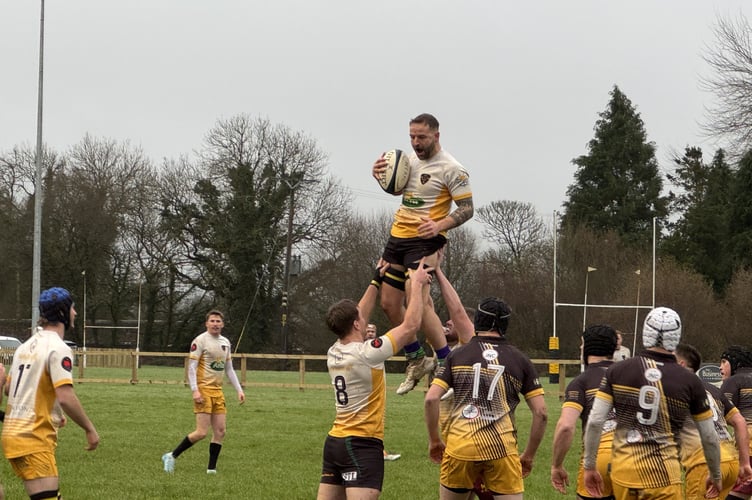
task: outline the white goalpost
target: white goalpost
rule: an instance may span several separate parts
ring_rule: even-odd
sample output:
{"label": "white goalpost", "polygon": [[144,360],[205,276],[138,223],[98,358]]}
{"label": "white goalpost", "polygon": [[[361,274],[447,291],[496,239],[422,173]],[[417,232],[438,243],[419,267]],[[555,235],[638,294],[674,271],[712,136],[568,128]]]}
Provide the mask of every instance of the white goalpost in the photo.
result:
{"label": "white goalpost", "polygon": [[[136,344],[135,349],[137,353],[140,352],[140,336],[142,289],[142,283],[139,281],[138,304],[136,326],[119,326],[87,325],[87,309],[86,304],[87,300],[86,279],[86,271],[82,271],[83,281],[83,322],[82,329],[83,333],[82,340],[82,361],[84,368],[86,368],[87,334],[87,330],[93,329],[104,330],[136,330]],[[140,366],[137,354],[136,361],[136,366]]]}
{"label": "white goalpost", "polygon": [[[587,264],[586,269],[586,277],[583,303],[566,303],[557,301],[557,243],[558,211],[553,211],[553,228],[554,232],[553,245],[553,251],[554,255],[553,264],[553,331],[549,341],[549,352],[558,356],[559,344],[559,338],[557,334],[557,307],[572,307],[583,308],[583,317],[582,332],[586,327],[588,308],[621,309],[635,309],[635,318],[632,353],[634,354],[637,347],[638,316],[641,309],[652,310],[655,306],[656,249],[657,218],[653,217],[652,252],[652,292],[651,305],[640,305],[640,285],[641,273],[639,269],[633,272],[638,276],[637,296],[635,305],[595,304],[587,304],[588,292],[589,274],[598,270]],[[553,375],[552,371],[553,363],[549,366],[549,375]],[[556,365],[555,372],[558,380],[558,365]]]}

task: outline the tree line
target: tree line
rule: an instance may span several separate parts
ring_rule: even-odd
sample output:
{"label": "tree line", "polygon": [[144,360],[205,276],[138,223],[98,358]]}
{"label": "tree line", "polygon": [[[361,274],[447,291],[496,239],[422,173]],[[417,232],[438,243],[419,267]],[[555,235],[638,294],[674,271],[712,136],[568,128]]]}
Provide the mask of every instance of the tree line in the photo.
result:
{"label": "tree line", "polygon": [[[131,325],[140,314],[141,350],[185,350],[191,338],[202,329],[204,313],[215,306],[227,313],[227,333],[242,352],[324,352],[333,339],[322,321],[329,304],[343,297],[358,298],[368,283],[389,231],[391,211],[368,217],[356,211],[350,191],[328,171],[327,158],[311,136],[263,118],[242,114],[216,122],[194,156],[154,162],[133,144],[88,135],[65,151],[43,150],[42,286],[64,285],[76,295],[79,320],[73,338],[81,342],[85,288],[87,325]],[[662,172],[640,114],[624,92],[615,84],[583,154],[571,160],[575,172],[556,228],[545,222],[532,204],[519,200],[496,200],[475,210],[484,229],[480,236],[463,227],[451,231],[444,268],[468,307],[489,295],[504,297],[514,310],[509,336],[532,356],[546,356],[549,336],[559,335],[564,357],[577,357],[582,323],[609,323],[626,333],[625,344],[646,313],[643,308],[553,307],[555,260],[557,303],[582,304],[587,279],[589,303],[634,306],[665,305],[677,309],[684,321],[685,339],[714,361],[727,344],[745,342],[752,291],[752,145],[730,113],[751,108],[752,94],[737,97],[747,106],[727,107],[710,116],[706,127],[729,139],[729,149],[719,148],[707,159],[699,146],[688,146]],[[6,236],[0,240],[0,327],[7,333],[29,336],[35,155],[27,146],[0,152],[0,224]],[[727,88],[740,83],[728,67],[749,53],[750,43],[730,44],[728,39],[749,40],[750,27],[744,20],[734,23],[721,21],[717,27],[718,45],[705,56],[717,76],[706,80],[707,89],[728,98]],[[87,329],[88,345],[124,346],[133,340],[120,330]],[[290,269],[290,249],[302,257],[302,270]],[[375,320],[384,332],[388,321],[379,311]],[[657,227],[655,276],[653,272],[654,223]],[[725,112],[726,129],[712,122]],[[434,291],[437,309],[446,318],[438,292]]]}

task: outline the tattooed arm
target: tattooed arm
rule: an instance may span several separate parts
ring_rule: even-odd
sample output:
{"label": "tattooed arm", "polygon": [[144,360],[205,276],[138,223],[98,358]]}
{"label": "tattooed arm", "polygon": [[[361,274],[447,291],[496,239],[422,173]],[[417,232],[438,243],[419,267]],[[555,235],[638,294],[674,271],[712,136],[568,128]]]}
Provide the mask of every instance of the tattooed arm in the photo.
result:
{"label": "tattooed arm", "polygon": [[470,219],[474,215],[474,210],[472,196],[458,201],[457,202],[457,207],[455,211],[451,213],[446,217],[438,221],[434,221],[426,217],[421,218],[422,222],[418,228],[419,237],[426,239],[435,237],[440,233],[458,226]]}
{"label": "tattooed arm", "polygon": [[453,224],[445,229],[450,229],[461,225],[473,217],[474,213],[473,197],[470,197],[457,201],[457,209],[449,215],[448,219],[452,220]]}

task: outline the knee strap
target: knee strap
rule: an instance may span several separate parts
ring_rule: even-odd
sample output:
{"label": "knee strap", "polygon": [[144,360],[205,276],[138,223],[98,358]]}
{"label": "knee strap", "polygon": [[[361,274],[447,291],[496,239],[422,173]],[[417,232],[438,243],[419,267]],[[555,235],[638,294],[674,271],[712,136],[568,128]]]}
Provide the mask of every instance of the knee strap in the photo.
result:
{"label": "knee strap", "polygon": [[389,268],[384,275],[383,280],[384,283],[388,284],[394,288],[404,291],[405,287],[406,276],[404,271],[400,271]]}

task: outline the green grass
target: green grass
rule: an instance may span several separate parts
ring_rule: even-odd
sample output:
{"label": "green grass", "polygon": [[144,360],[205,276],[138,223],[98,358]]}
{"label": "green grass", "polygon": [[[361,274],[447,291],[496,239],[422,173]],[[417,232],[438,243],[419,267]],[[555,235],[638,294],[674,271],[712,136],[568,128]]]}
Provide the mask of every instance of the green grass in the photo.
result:
{"label": "green grass", "polygon": [[[225,388],[228,399],[228,429],[216,476],[207,476],[205,472],[208,455],[208,439],[197,444],[178,459],[175,474],[169,475],[162,471],[161,455],[174,447],[194,426],[189,390],[180,384],[109,384],[88,383],[75,385],[78,395],[101,435],[101,446],[94,452],[84,452],[85,439],[82,430],[71,422],[61,430],[57,454],[63,497],[75,499],[179,499],[190,498],[217,499],[315,499],[320,471],[322,445],[334,416],[333,397],[329,390],[261,387],[248,387],[246,405],[239,406],[231,388]],[[403,454],[399,461],[387,462],[382,499],[429,499],[438,497],[438,467],[427,459],[427,440],[423,417],[422,391],[414,391],[405,396],[397,396],[393,391],[401,380],[400,374],[389,374],[385,446],[389,451]],[[536,457],[532,475],[525,481],[526,499],[563,498],[550,487],[549,477],[552,434],[560,409],[556,385],[546,385],[549,422],[545,439]],[[21,481],[13,475],[6,460],[0,460],[0,474],[9,500],[26,498]],[[251,382],[297,382],[297,373],[252,371],[247,378]],[[155,371],[147,377],[145,368],[138,379],[182,380],[179,368],[147,368]],[[517,412],[520,443],[524,446],[530,423],[530,412],[523,402]],[[567,467],[574,481],[580,447],[576,443],[568,456]],[[326,383],[328,377],[323,372],[306,375],[307,383]],[[124,378],[110,370],[99,369],[101,378]]]}

